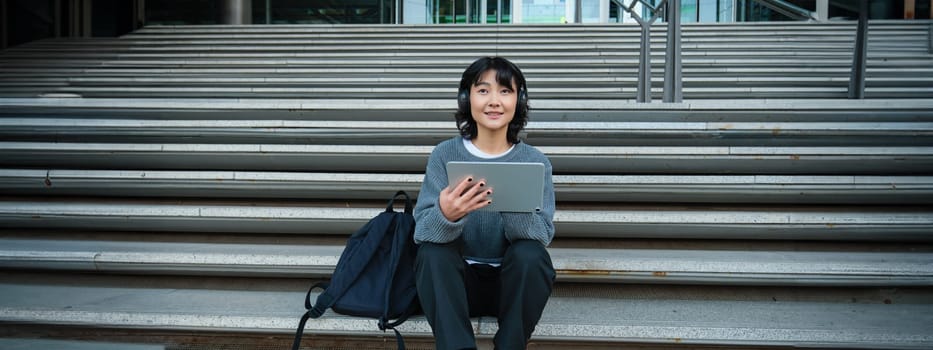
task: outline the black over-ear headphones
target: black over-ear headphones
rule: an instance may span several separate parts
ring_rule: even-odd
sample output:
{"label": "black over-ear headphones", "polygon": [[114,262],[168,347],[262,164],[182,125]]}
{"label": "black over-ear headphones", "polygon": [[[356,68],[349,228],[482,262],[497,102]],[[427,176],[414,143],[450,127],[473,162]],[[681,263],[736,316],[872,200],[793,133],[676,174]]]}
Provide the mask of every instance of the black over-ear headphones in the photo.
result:
{"label": "black over-ear headphones", "polygon": [[470,113],[469,88],[460,88],[458,95],[458,104],[459,110],[468,114]]}
{"label": "black over-ear headphones", "polygon": [[524,85],[523,85],[519,87],[517,103],[517,110],[522,112],[523,113],[527,111],[528,99],[527,93],[526,89]]}

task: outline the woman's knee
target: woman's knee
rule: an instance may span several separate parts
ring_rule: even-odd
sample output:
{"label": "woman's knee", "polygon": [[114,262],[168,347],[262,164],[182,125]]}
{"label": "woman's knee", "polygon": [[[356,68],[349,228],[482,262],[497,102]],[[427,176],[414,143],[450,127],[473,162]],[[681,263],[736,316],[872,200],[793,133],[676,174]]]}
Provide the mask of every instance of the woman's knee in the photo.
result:
{"label": "woman's knee", "polygon": [[503,263],[506,264],[514,264],[528,266],[545,266],[552,269],[552,265],[550,256],[545,246],[537,240],[518,240],[512,242],[507,251]]}
{"label": "woman's knee", "polygon": [[[531,293],[535,295],[543,296],[545,302],[557,277],[549,254],[544,245],[537,241],[531,240],[514,241],[505,255],[501,272],[501,278],[502,288],[506,290],[518,290],[520,294]],[[539,298],[534,300],[543,300]]]}
{"label": "woman's knee", "polygon": [[453,242],[444,244],[426,242],[422,242],[418,247],[416,259],[416,266],[423,266],[421,265],[431,266],[454,264],[462,260],[459,251],[459,246]]}

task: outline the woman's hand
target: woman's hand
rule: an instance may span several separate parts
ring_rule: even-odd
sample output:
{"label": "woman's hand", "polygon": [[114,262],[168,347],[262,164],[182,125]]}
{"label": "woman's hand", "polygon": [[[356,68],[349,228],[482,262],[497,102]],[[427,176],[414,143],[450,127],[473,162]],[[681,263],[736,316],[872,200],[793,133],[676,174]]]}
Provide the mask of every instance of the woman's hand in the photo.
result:
{"label": "woman's hand", "polygon": [[439,196],[439,203],[441,211],[447,220],[454,222],[459,220],[471,212],[491,204],[491,200],[486,197],[492,194],[492,189],[486,187],[484,180],[474,182],[471,177],[462,181],[453,188],[449,186],[442,191]]}

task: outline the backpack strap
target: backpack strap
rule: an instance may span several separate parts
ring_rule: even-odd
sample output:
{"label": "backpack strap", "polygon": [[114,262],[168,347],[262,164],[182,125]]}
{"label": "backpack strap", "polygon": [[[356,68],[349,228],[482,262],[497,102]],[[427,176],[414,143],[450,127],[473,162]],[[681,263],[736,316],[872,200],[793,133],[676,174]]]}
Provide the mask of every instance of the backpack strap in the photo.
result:
{"label": "backpack strap", "polygon": [[307,321],[311,318],[311,311],[309,310],[301,317],[293,343],[292,350],[299,350],[300,345],[301,341]]}
{"label": "backpack strap", "polygon": [[313,285],[309,290],[306,296],[305,301],[306,313],[301,317],[292,348],[294,350],[299,350],[301,340],[307,321],[311,318],[315,318],[320,317],[323,312],[313,308],[310,302],[310,296],[312,291],[316,288],[321,288],[326,290],[330,284],[325,282],[320,282]]}
{"label": "backpack strap", "polygon": [[409,215],[413,215],[413,204],[411,199],[407,192],[400,190],[393,197],[388,203],[386,211],[388,212],[392,212],[395,199],[400,196],[404,196],[405,200],[405,206],[404,213]]}
{"label": "backpack strap", "polygon": [[396,337],[397,345],[397,349],[400,350],[405,350],[404,340],[403,339],[399,331],[394,328],[390,328],[394,331]]}
{"label": "backpack strap", "polygon": [[399,316],[399,318],[394,321],[390,322],[384,318],[380,318],[378,325],[381,330],[391,329],[395,334],[397,345],[397,349],[401,350],[405,350],[405,344],[404,339],[400,332],[395,328],[399,325],[407,320],[411,316],[415,313],[416,307],[412,307],[406,310],[404,314]]}
{"label": "backpack strap", "polygon": [[325,299],[333,299],[329,294],[325,296],[324,292],[321,294],[315,304],[313,306],[310,300],[311,294],[314,289],[319,288],[325,291],[330,287],[330,283],[324,282],[319,282],[310,287],[306,295],[305,302],[305,306],[307,310],[307,314],[312,318],[318,318],[325,312],[328,307],[333,304],[334,300],[329,300],[321,301],[322,297]]}

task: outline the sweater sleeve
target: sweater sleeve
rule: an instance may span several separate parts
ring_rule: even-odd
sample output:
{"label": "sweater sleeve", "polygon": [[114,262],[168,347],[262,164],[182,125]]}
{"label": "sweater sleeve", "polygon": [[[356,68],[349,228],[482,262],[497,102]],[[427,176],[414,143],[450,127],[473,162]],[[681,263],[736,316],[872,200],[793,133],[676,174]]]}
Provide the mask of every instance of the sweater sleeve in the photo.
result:
{"label": "sweater sleeve", "polygon": [[459,238],[463,230],[465,218],[455,222],[448,221],[441,211],[439,201],[440,192],[447,187],[447,178],[445,162],[441,154],[440,146],[433,151],[428,160],[424,178],[415,209],[414,213],[416,222],[414,237],[416,243],[428,242],[437,243],[448,243]]}
{"label": "sweater sleeve", "polygon": [[543,206],[539,212],[531,213],[517,213],[505,212],[501,213],[503,220],[506,238],[511,242],[516,240],[525,239],[530,239],[540,241],[544,246],[548,246],[554,236],[555,231],[553,220],[555,209],[555,198],[553,186],[552,171],[552,167],[549,161],[545,158],[543,162],[545,165],[545,175],[543,199]]}

